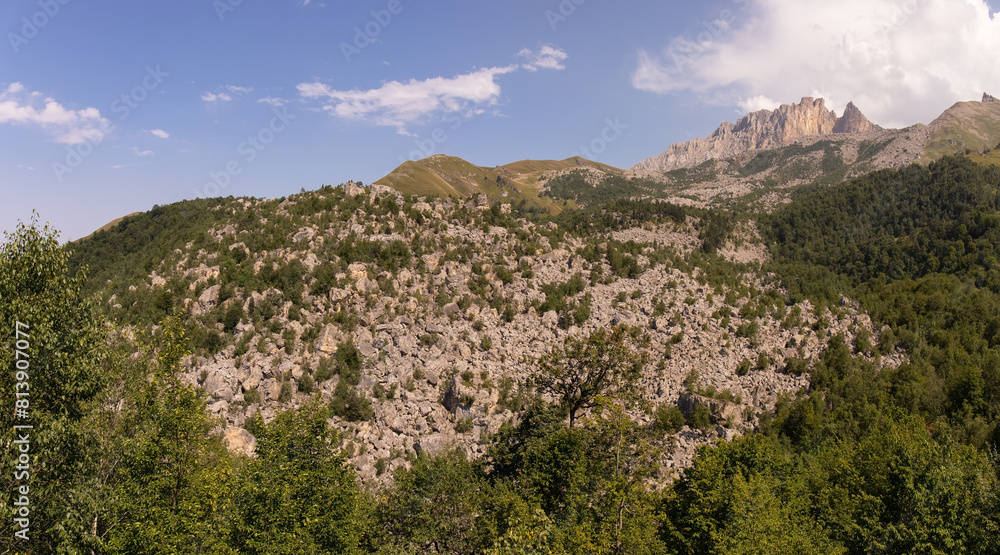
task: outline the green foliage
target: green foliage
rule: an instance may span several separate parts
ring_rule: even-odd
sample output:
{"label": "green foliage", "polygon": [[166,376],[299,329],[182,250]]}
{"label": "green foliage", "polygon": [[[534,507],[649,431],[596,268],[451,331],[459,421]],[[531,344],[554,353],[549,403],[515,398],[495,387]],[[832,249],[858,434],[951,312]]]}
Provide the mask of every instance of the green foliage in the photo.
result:
{"label": "green foliage", "polygon": [[287,411],[280,414],[269,424],[257,423],[258,434],[256,456],[237,474],[233,496],[233,525],[228,539],[238,553],[283,554],[314,553],[360,553],[359,544],[364,527],[363,512],[364,500],[359,490],[354,473],[337,447],[337,434],[327,425],[325,410],[317,404],[310,404],[297,411]]}
{"label": "green foliage", "polygon": [[455,429],[456,433],[463,434],[471,431],[473,427],[473,422],[471,417],[465,417],[457,420],[455,424]]}
{"label": "green foliage", "polygon": [[[216,209],[231,202],[231,199],[199,199],[162,206],[156,206],[148,212],[126,217],[108,230],[96,232],[93,236],[73,243],[74,251],[67,262],[72,272],[87,266],[95,268],[84,291],[89,294],[105,286],[108,280],[120,285],[119,298],[126,291],[129,284],[137,284],[148,280],[149,273],[158,268],[163,261],[169,260],[175,249],[183,249],[188,242],[204,242],[205,232],[214,224],[217,217]],[[155,323],[164,315],[166,306],[164,302],[159,314],[149,313],[135,315],[147,323]]]}
{"label": "green foliage", "polygon": [[308,395],[314,393],[316,390],[316,386],[315,381],[312,376],[308,373],[304,373],[300,379],[296,380],[299,391]]}
{"label": "green foliage", "polygon": [[227,309],[223,317],[222,322],[224,326],[224,331],[228,333],[232,333],[240,322],[245,316],[242,304],[238,302],[234,302]]}
{"label": "green foliage", "polygon": [[[99,444],[104,435],[87,428],[96,422],[95,404],[103,398],[102,393],[111,377],[105,367],[109,363],[108,337],[84,292],[85,270],[72,272],[68,248],[59,245],[57,232],[48,226],[39,227],[34,217],[29,225],[19,222],[13,233],[6,233],[0,249],[0,336],[4,348],[0,349],[0,391],[4,391],[4,407],[0,414],[0,443],[6,451],[0,459],[0,533],[3,544],[15,550],[28,549],[41,553],[71,550],[80,545],[96,545],[87,523],[106,512],[107,484],[95,476],[101,463]],[[30,487],[30,531],[27,545],[15,539],[15,510],[21,487]],[[30,473],[16,473],[18,440],[25,432],[29,437]],[[28,402],[27,418],[15,418],[15,399]],[[31,431],[13,429],[14,424],[33,424]],[[76,512],[65,510],[72,504]]]}
{"label": "green foliage", "polygon": [[362,361],[362,357],[360,352],[350,338],[338,344],[335,356],[336,367],[336,371],[340,376],[342,381],[345,381],[351,385],[357,385],[360,380]]}
{"label": "green foliage", "polygon": [[368,421],[374,418],[374,411],[369,400],[366,395],[358,391],[356,387],[349,384],[348,380],[341,377],[336,387],[333,395],[329,403],[329,408],[334,415],[352,422]]}
{"label": "green foliage", "polygon": [[464,455],[456,451],[446,451],[440,455],[432,457],[425,454],[419,456],[410,470],[399,469],[394,475],[393,485],[381,496],[386,500],[376,510],[380,526],[374,529],[373,547],[390,546],[393,553],[443,553],[470,554],[482,552],[489,544],[489,538],[483,529],[477,525],[481,517],[484,481]]}
{"label": "green foliage", "polygon": [[738,337],[752,339],[756,338],[759,330],[759,322],[755,319],[750,321],[742,323],[736,330],[736,336]]}
{"label": "green foliage", "polygon": [[748,359],[744,358],[739,364],[735,372],[737,376],[744,376],[748,374],[751,367],[751,363]]}
{"label": "green foliage", "polygon": [[718,249],[724,245],[733,231],[734,225],[734,218],[732,214],[726,212],[712,211],[707,211],[702,214],[697,226],[699,233],[699,237],[702,241],[701,250],[708,254],[714,254]]}
{"label": "green foliage", "polygon": [[373,263],[383,270],[394,272],[400,269],[410,267],[412,260],[412,253],[409,245],[403,241],[397,240],[388,243],[378,240],[371,240],[366,238],[358,237],[356,233],[352,232],[339,243],[336,253],[345,263]]}
{"label": "green foliage", "polygon": [[665,403],[661,403],[657,408],[654,414],[653,424],[655,429],[663,433],[675,433],[681,429],[685,423],[684,415],[676,405]]}
{"label": "green foliage", "polygon": [[844,552],[810,517],[805,484],[795,472],[795,468],[771,441],[761,436],[752,436],[701,449],[692,467],[687,470],[663,506],[669,519],[662,531],[664,541],[674,546],[677,553],[840,553]]}
{"label": "green foliage", "polygon": [[150,377],[129,401],[130,435],[126,436],[120,464],[121,469],[110,522],[106,521],[107,545],[112,552],[134,552],[155,545],[159,553],[177,553],[197,545],[209,552],[221,548],[219,534],[224,524],[226,502],[222,493],[231,471],[230,464],[218,435],[210,434],[216,424],[208,415],[204,399],[191,385],[182,383],[177,375],[180,359],[187,354],[185,333],[178,318],[172,317],[165,321],[159,335],[153,338],[157,362]]}
{"label": "green foliage", "polygon": [[634,200],[627,197],[626,191],[620,189],[607,192],[622,196],[615,200],[601,204],[597,204],[581,210],[565,211],[553,218],[558,224],[560,229],[578,236],[589,236],[634,227],[639,227],[646,223],[659,224],[674,223],[683,223],[687,215],[687,209],[670,203],[647,200]]}
{"label": "green foliage", "polygon": [[556,398],[568,415],[571,428],[579,412],[596,406],[598,396],[614,396],[624,399],[631,398],[646,356],[632,350],[631,345],[637,342],[641,348],[643,342],[623,326],[618,326],[609,331],[604,328],[599,329],[583,340],[567,336],[562,347],[553,349],[539,360],[539,368],[534,377],[534,382],[539,390]]}
{"label": "green foliage", "polygon": [[[886,354],[898,346],[908,350],[910,362],[874,383],[876,391],[891,398],[892,403],[922,416],[956,439],[983,446],[995,432],[1000,411],[1000,387],[993,386],[1000,377],[1000,319],[1000,275],[996,267],[1000,242],[1000,168],[979,166],[960,158],[946,158],[927,167],[916,166],[870,174],[844,185],[808,193],[775,213],[768,231],[775,242],[777,268],[793,291],[808,282],[810,289],[799,289],[821,302],[830,303],[844,291],[861,300],[862,306],[878,324],[890,326],[878,339],[878,353]],[[873,347],[862,331],[855,348],[865,351]]]}
{"label": "green foliage", "polygon": [[709,409],[705,404],[698,403],[694,407],[690,414],[687,416],[686,421],[687,425],[693,429],[701,430],[704,431],[711,427],[711,414]]}

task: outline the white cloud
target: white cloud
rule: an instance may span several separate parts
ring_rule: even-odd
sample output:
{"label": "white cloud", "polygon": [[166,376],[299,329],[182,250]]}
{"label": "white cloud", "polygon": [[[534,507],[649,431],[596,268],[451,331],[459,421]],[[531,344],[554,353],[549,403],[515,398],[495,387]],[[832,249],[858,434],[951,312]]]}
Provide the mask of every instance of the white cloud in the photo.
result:
{"label": "white cloud", "polygon": [[16,167],[32,171],[36,168],[34,166],[26,165],[19,165]]}
{"label": "white cloud", "polygon": [[485,112],[484,108],[497,105],[502,90],[495,80],[498,76],[515,71],[518,66],[511,66],[486,68],[451,78],[437,77],[424,80],[412,79],[405,83],[391,81],[378,88],[366,90],[337,90],[319,82],[302,83],[297,86],[300,95],[307,99],[319,99],[324,102],[323,109],[336,117],[353,120],[369,120],[378,125],[396,127],[400,134],[409,134],[405,127],[434,114],[457,112],[473,115]]}
{"label": "white cloud", "polygon": [[225,85],[218,88],[216,92],[208,91],[202,94],[201,99],[206,102],[231,102],[234,98],[248,94],[254,91],[254,87],[245,87],[229,85]]}
{"label": "white cloud", "polygon": [[659,54],[640,50],[631,83],[638,89],[661,93],[692,91],[714,98],[720,97],[747,110],[775,102],[795,102],[803,95],[824,96],[834,108],[841,109],[852,99],[874,122],[894,127],[929,121],[957,100],[978,100],[983,92],[1000,91],[1000,15],[991,15],[989,6],[982,0],[846,0],[826,3],[789,0],[756,0],[752,3],[734,0],[734,8],[709,25],[692,26],[693,36],[673,38]]}
{"label": "white cloud", "polygon": [[16,82],[11,84],[0,93],[0,124],[9,123],[40,127],[55,138],[57,142],[68,144],[77,144],[88,140],[99,142],[110,129],[109,121],[102,117],[98,109],[89,107],[81,110],[68,109],[53,99],[48,97],[39,92],[26,92],[22,84]]}
{"label": "white cloud", "polygon": [[521,65],[522,68],[532,72],[541,69],[562,70],[566,68],[562,63],[568,58],[568,54],[560,48],[549,45],[544,45],[536,52],[526,49],[521,50],[516,56],[528,60]]}
{"label": "white cloud", "polygon": [[228,102],[232,100],[231,96],[225,93],[218,93],[206,92],[202,94],[201,99],[206,102],[214,102],[219,101]]}
{"label": "white cloud", "polygon": [[257,103],[263,103],[278,107],[285,105],[287,102],[286,100],[278,97],[266,97],[258,99]]}
{"label": "white cloud", "polygon": [[762,110],[773,110],[778,108],[782,103],[762,95],[757,96],[741,100],[738,104],[744,113],[747,113]]}
{"label": "white cloud", "polygon": [[155,153],[151,150],[141,150],[136,147],[133,147],[133,152],[136,156],[143,157],[148,156],[153,154]]}
{"label": "white cloud", "polygon": [[150,133],[155,136],[162,139],[167,139],[171,136],[170,135],[169,133],[161,129],[152,129],[154,130],[150,130]]}

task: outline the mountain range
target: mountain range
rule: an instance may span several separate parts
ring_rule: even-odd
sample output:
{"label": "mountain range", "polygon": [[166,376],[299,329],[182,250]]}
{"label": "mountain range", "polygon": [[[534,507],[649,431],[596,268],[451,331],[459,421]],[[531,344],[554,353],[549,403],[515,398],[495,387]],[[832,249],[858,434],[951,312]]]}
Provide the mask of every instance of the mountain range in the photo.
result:
{"label": "mountain range", "polygon": [[568,206],[576,206],[573,199],[555,199],[547,182],[573,172],[583,172],[593,186],[608,177],[631,180],[643,196],[698,206],[720,206],[749,202],[768,208],[787,201],[790,191],[800,185],[818,182],[833,183],[880,169],[902,167],[914,162],[926,163],[949,154],[967,155],[988,161],[996,157],[991,152],[1000,142],[1000,103],[985,92],[981,102],[958,102],[928,124],[915,124],[902,129],[885,129],[869,121],[852,101],[840,116],[826,107],[825,99],[806,97],[799,103],[750,113],[735,123],[722,123],[710,136],[672,145],[660,154],[641,161],[628,169],[619,169],[577,157],[560,161],[524,161],[491,168],[476,166],[459,158],[439,155],[418,161],[408,161],[375,182],[406,194],[464,197],[481,194],[492,200],[519,203],[552,212],[561,211],[562,201],[570,200]]}

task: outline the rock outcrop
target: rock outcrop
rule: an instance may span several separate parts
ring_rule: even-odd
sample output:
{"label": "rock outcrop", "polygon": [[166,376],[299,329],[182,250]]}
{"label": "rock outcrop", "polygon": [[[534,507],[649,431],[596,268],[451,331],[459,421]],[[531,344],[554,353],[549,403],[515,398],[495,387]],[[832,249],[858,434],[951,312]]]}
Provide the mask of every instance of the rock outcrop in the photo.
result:
{"label": "rock outcrop", "polygon": [[982,103],[995,103],[1000,102],[996,98],[989,94],[984,92],[982,100]]}
{"label": "rock outcrop", "polygon": [[747,151],[780,148],[806,137],[834,133],[864,133],[882,129],[869,121],[853,103],[849,103],[843,115],[839,119],[834,112],[826,107],[824,98],[804,97],[799,104],[783,105],[775,110],[762,110],[748,114],[735,123],[723,123],[711,136],[673,145],[658,156],[647,159],[634,166],[632,170],[663,171],[696,166],[709,160],[730,158]]}
{"label": "rock outcrop", "polygon": [[851,102],[849,102],[842,115],[837,121],[833,128],[833,133],[839,134],[848,133],[867,133],[881,129],[880,127],[870,122],[856,106]]}

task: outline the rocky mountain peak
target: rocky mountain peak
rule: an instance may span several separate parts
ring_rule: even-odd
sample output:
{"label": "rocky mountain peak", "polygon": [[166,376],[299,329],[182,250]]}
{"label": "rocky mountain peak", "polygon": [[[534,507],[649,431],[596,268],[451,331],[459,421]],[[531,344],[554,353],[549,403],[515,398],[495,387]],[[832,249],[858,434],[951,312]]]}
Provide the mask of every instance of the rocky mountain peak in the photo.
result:
{"label": "rocky mountain peak", "polygon": [[806,137],[834,133],[867,133],[881,128],[869,121],[853,103],[849,103],[840,119],[833,110],[828,109],[823,98],[803,97],[799,104],[782,105],[774,110],[762,110],[750,113],[735,123],[723,123],[708,137],[674,145],[659,156],[647,159],[634,166],[635,170],[665,171],[685,167],[692,167],[709,160],[729,158],[747,151],[780,148]]}
{"label": "rocky mountain peak", "polygon": [[833,133],[865,133],[881,129],[882,128],[870,122],[858,108],[850,101],[845,109],[843,114],[837,121],[833,129]]}
{"label": "rocky mountain peak", "polygon": [[984,92],[982,100],[982,103],[995,103],[1000,102],[998,99],[989,94]]}

